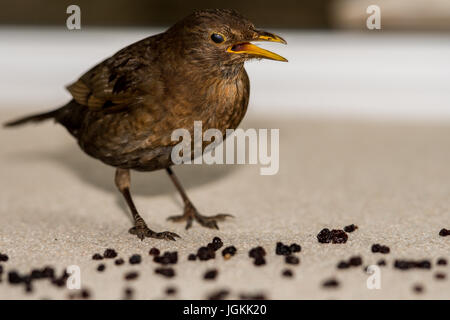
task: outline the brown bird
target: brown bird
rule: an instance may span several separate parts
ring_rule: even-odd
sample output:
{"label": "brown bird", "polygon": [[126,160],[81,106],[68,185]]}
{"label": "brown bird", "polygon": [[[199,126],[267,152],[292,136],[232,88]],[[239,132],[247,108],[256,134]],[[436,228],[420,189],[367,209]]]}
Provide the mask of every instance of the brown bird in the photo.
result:
{"label": "brown bird", "polygon": [[225,129],[235,129],[244,117],[249,100],[249,79],[244,68],[244,62],[253,58],[287,61],[283,57],[254,45],[250,41],[268,41],[286,44],[285,40],[276,35],[256,29],[252,23],[234,10],[213,9],[197,11],[180,21],[163,33],[149,37],[128,46],[89,70],[78,81],[66,87],[74,99],[56,110],[23,118],[4,124],[9,127],[30,122],[39,122],[50,118],[64,126],[77,141],[83,151],[109,165],[116,167],[115,182],[131,210],[135,225],[128,231],[141,239],[145,237],[172,240],[179,236],[172,232],[156,232],[151,230],[139,214],[133,202],[130,191],[130,170],[147,171],[165,169],[184,201],[184,215],[167,218],[173,221],[187,221],[186,229],[190,228],[194,219],[203,226],[218,229],[217,222],[231,215],[223,214],[208,217],[200,214],[190,200],[172,170],[171,150],[180,141],[171,141],[171,134],[175,129],[184,128],[193,134],[195,121],[201,121],[203,131],[213,128],[220,130],[225,138]]}

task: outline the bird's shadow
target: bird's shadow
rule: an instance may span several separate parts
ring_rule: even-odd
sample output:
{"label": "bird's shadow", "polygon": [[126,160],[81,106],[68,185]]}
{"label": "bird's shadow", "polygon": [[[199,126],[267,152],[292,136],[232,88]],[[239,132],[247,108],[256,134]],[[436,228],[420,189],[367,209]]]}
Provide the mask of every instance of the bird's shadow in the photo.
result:
{"label": "bird's shadow", "polygon": [[[106,165],[86,155],[76,145],[72,146],[65,146],[55,151],[31,151],[9,154],[10,160],[23,162],[46,161],[52,162],[68,170],[77,177],[80,181],[110,193],[116,194],[117,204],[124,209],[124,212],[129,216],[126,204],[116,187],[114,181],[115,168]],[[227,165],[201,165],[194,164],[190,165],[183,165],[172,168],[188,193],[189,189],[208,184],[221,179],[239,169],[235,166]],[[152,172],[132,172],[131,177],[131,190],[133,195],[152,196],[167,194],[172,196],[174,200],[181,207],[182,203],[173,184],[164,170],[159,170]]]}

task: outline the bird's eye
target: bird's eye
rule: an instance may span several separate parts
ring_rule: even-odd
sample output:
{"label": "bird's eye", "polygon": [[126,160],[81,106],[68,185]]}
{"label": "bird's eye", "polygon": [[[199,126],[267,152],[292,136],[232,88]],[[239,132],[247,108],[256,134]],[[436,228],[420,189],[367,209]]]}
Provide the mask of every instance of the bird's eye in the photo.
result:
{"label": "bird's eye", "polygon": [[223,35],[217,33],[213,33],[211,36],[212,41],[218,44],[219,44],[225,41],[225,39]]}

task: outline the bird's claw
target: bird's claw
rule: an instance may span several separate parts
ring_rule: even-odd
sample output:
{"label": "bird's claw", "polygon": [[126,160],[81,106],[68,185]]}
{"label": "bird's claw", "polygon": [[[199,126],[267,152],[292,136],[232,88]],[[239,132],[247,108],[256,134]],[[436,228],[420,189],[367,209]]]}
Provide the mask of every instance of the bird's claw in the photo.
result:
{"label": "bird's claw", "polygon": [[235,216],[228,214],[218,214],[214,216],[204,216],[199,213],[194,206],[188,203],[185,207],[184,214],[182,215],[168,217],[167,220],[175,222],[179,222],[186,221],[186,230],[192,227],[193,220],[195,220],[201,225],[208,228],[215,229],[219,229],[217,222],[223,221],[227,218]]}
{"label": "bird's claw", "polygon": [[171,232],[166,231],[164,232],[155,232],[150,229],[146,226],[142,226],[138,226],[132,227],[129,231],[129,233],[137,236],[141,241],[146,237],[160,239],[176,241],[175,237],[176,238],[181,238],[178,234]]}

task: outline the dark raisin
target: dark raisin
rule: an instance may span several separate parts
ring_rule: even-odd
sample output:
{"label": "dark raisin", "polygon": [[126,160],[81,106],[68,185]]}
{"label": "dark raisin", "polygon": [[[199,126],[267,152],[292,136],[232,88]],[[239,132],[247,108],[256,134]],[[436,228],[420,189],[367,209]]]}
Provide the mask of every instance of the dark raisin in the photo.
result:
{"label": "dark raisin", "polygon": [[362,258],[358,256],[354,256],[356,257],[351,257],[349,261],[349,265],[354,266],[358,266],[362,265]]}
{"label": "dark raisin", "polygon": [[150,249],[149,254],[150,255],[155,256],[159,256],[160,254],[160,250],[154,247],[155,248]]}
{"label": "dark raisin", "polygon": [[344,261],[340,261],[337,266],[338,269],[348,269],[350,266],[350,264]]}
{"label": "dark raisin", "polygon": [[321,243],[330,243],[331,241],[331,231],[327,228],[325,228],[321,230],[317,236],[318,241]]}
{"label": "dark raisin", "polygon": [[226,298],[229,294],[229,291],[224,289],[217,291],[208,296],[208,299],[211,300],[222,300]]}
{"label": "dark raisin", "polygon": [[298,265],[300,262],[299,258],[292,255],[288,255],[290,256],[285,256],[285,261],[287,264]]}
{"label": "dark raisin", "polygon": [[337,244],[346,243],[348,239],[348,235],[342,230],[332,230],[331,233],[331,239],[333,244]]}
{"label": "dark raisin", "polygon": [[295,243],[294,243],[292,244],[291,244],[289,248],[290,248],[291,252],[296,253],[296,252],[300,252],[301,250],[301,246]]}
{"label": "dark raisin", "polygon": [[127,280],[133,280],[137,279],[139,275],[138,272],[132,271],[130,272],[129,272],[124,275],[124,279]]}
{"label": "dark raisin", "polygon": [[222,251],[223,258],[228,259],[235,255],[235,254],[237,251],[237,250],[234,246],[230,246],[226,248]]}
{"label": "dark raisin", "polygon": [[447,279],[446,278],[446,274],[439,272],[435,274],[435,278],[439,280]]}
{"label": "dark raisin", "polygon": [[132,255],[129,259],[129,263],[132,264],[140,264],[142,259],[141,260],[141,256],[139,254],[136,254]]}
{"label": "dark raisin", "polygon": [[263,258],[265,257],[257,257],[256,259],[255,257],[254,264],[254,265],[259,266],[265,265],[266,263],[265,259]]}
{"label": "dark raisin", "polygon": [[14,271],[9,271],[8,274],[8,282],[11,284],[19,284],[23,282],[23,278],[20,276],[18,272]]}
{"label": "dark raisin", "polygon": [[386,266],[387,262],[386,264],[386,260],[382,259],[378,261],[377,264],[379,266]]}
{"label": "dark raisin", "polygon": [[322,283],[323,287],[327,287],[330,288],[337,287],[339,286],[339,282],[335,279],[329,279],[327,280]]}
{"label": "dark raisin", "polygon": [[113,249],[106,249],[104,252],[103,257],[106,258],[110,259],[113,258],[117,257],[117,252]]}
{"label": "dark raisin", "polygon": [[422,285],[415,285],[414,284],[413,289],[416,293],[421,293],[425,290],[424,289]]}
{"label": "dark raisin", "polygon": [[155,273],[158,274],[162,275],[166,277],[171,278],[175,276],[175,272],[173,268],[157,268],[156,270],[155,268]]}
{"label": "dark raisin", "polygon": [[215,269],[210,269],[212,270],[208,270],[204,275],[204,279],[208,280],[212,280],[216,278],[218,274],[218,271]]}
{"label": "dark raisin", "polygon": [[94,260],[102,260],[103,259],[102,255],[101,255],[97,253],[93,255],[92,258]]}
{"label": "dark raisin", "polygon": [[167,287],[165,291],[167,295],[172,295],[176,294],[177,291],[176,288],[172,287]]}
{"label": "dark raisin", "polygon": [[256,258],[262,257],[266,255],[265,249],[260,246],[259,246],[255,248],[254,248],[249,251],[249,257]]}
{"label": "dark raisin", "polygon": [[285,277],[293,277],[293,272],[291,270],[287,269],[285,269],[284,271],[283,269],[282,275]]}
{"label": "dark raisin", "polygon": [[200,260],[204,261],[208,260],[213,259],[215,258],[215,254],[214,250],[209,249],[206,247],[200,247],[197,252],[197,256],[199,259]]}
{"label": "dark raisin", "polygon": [[349,225],[344,227],[344,231],[348,233],[354,232],[354,231],[359,227],[353,224]]}
{"label": "dark raisin", "polygon": [[191,261],[195,261],[197,257],[195,254],[189,254],[188,256],[188,260]]}

